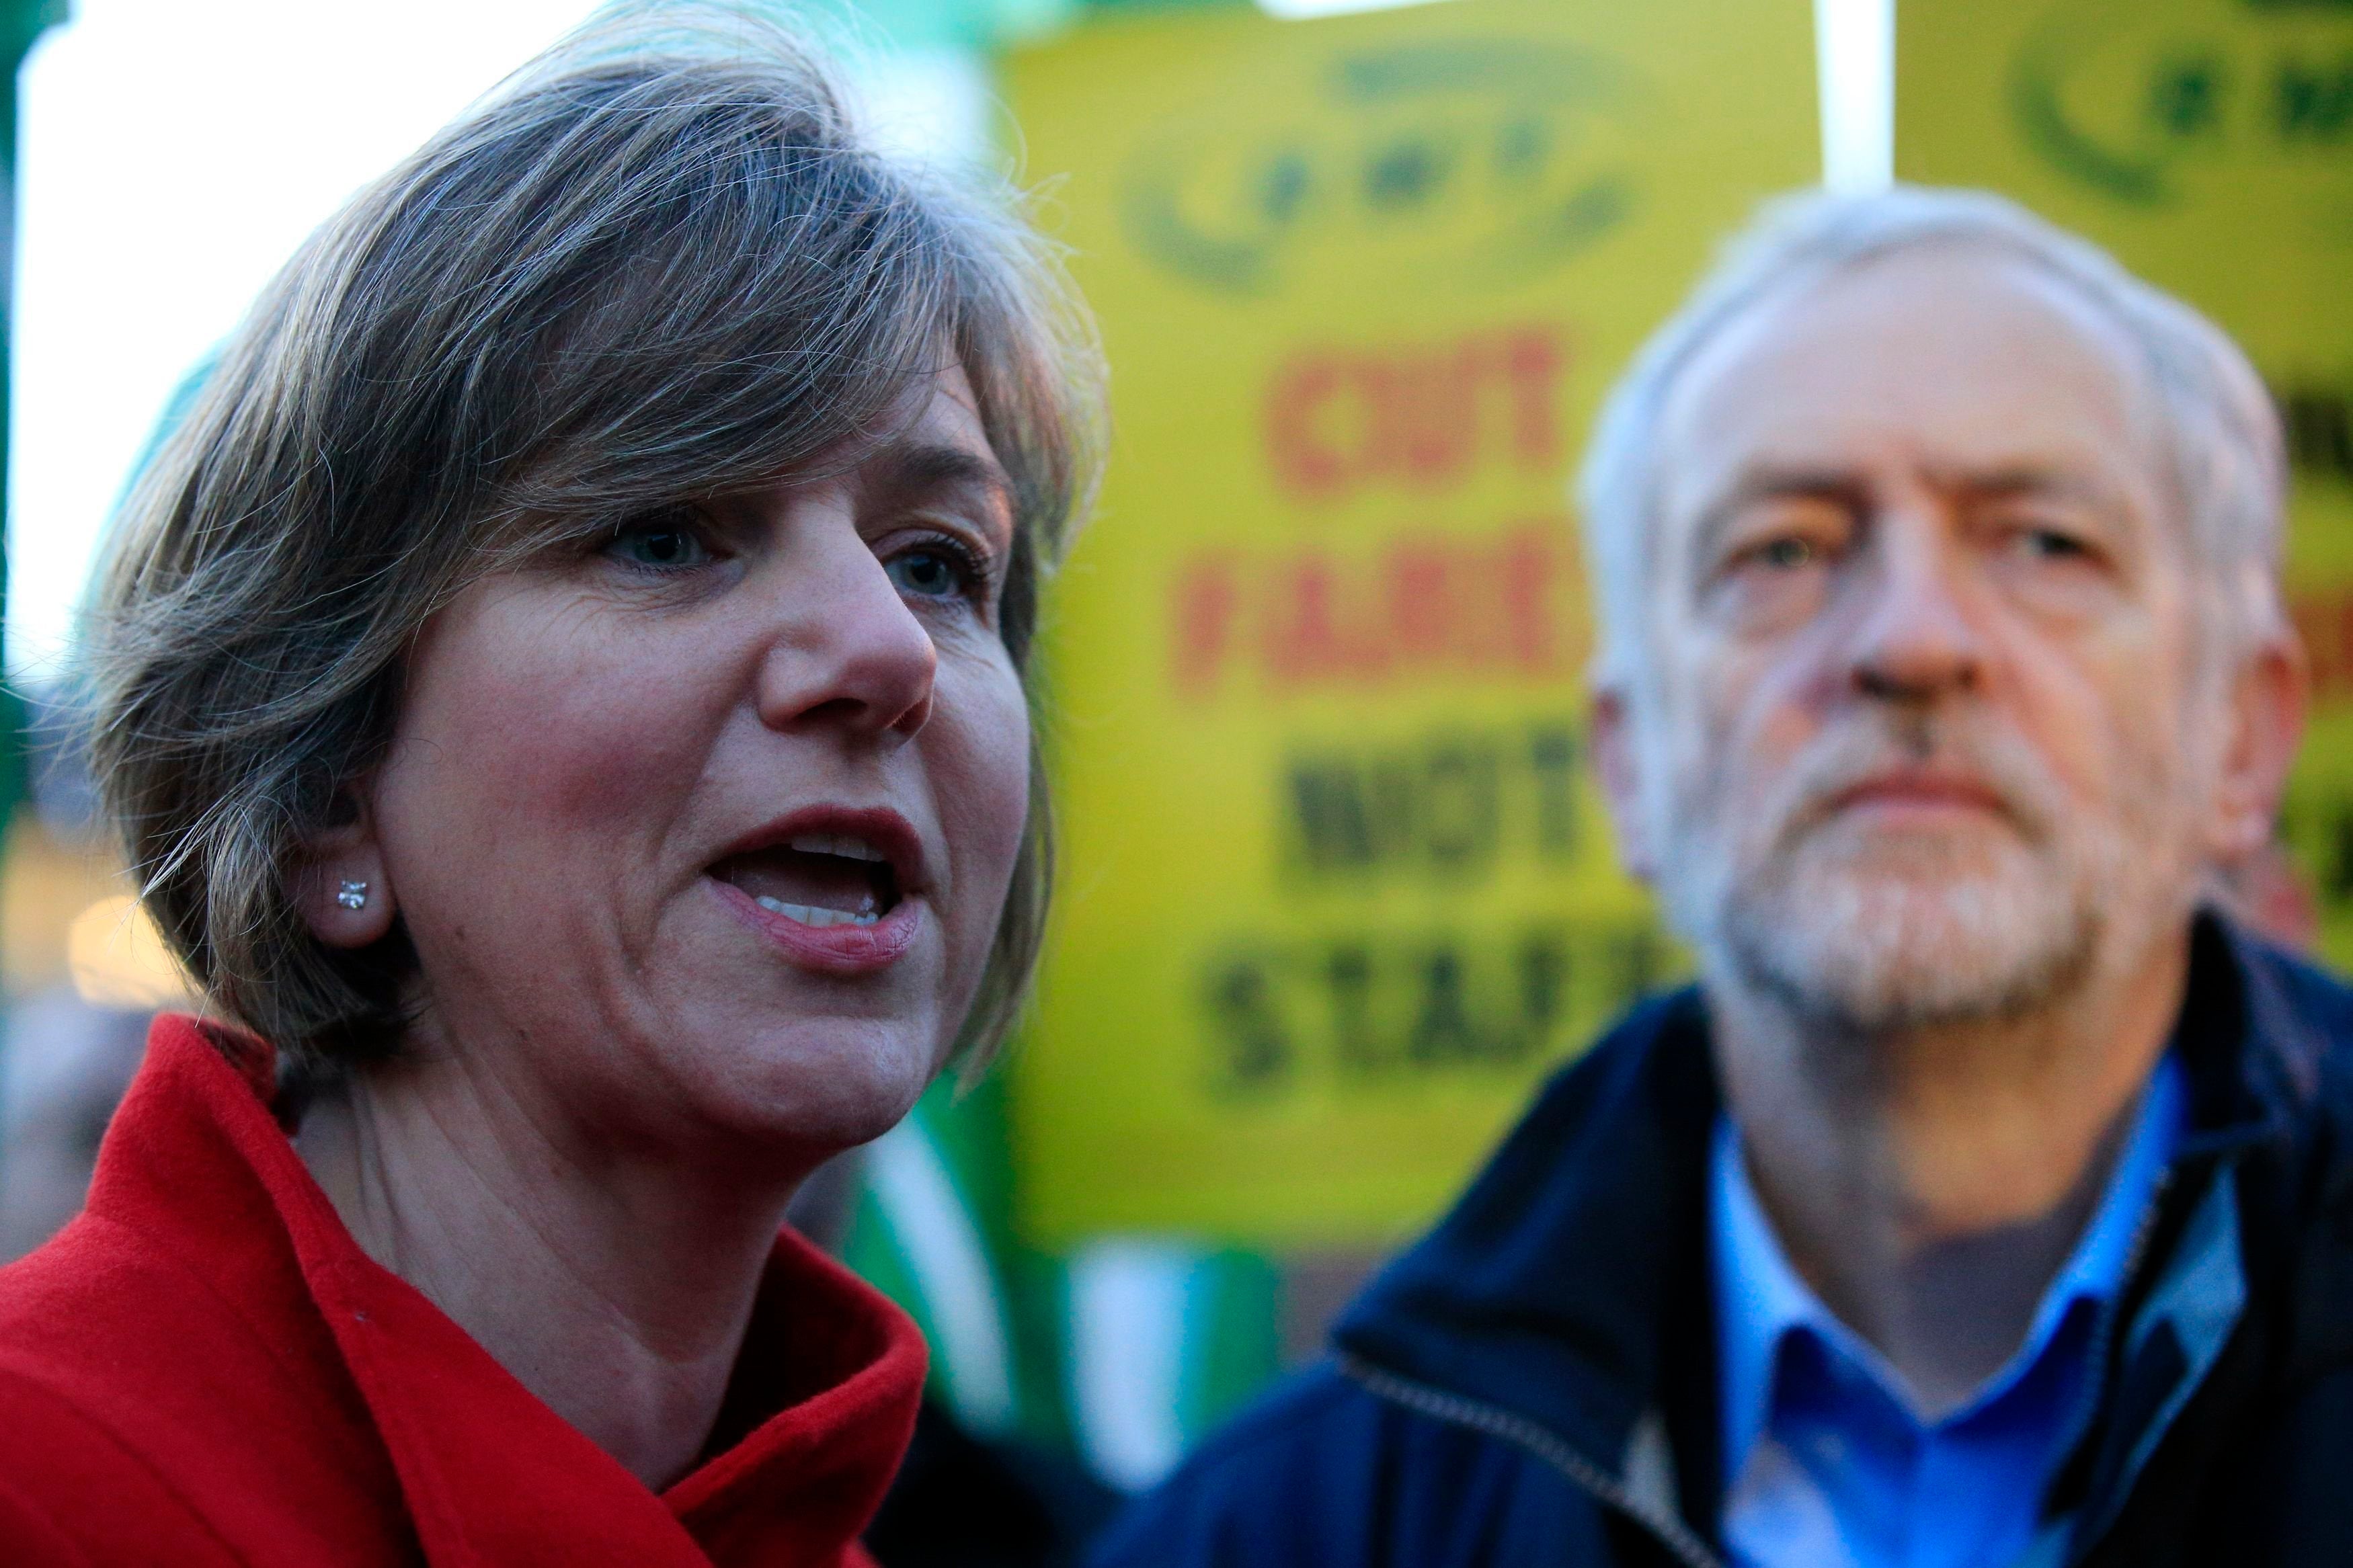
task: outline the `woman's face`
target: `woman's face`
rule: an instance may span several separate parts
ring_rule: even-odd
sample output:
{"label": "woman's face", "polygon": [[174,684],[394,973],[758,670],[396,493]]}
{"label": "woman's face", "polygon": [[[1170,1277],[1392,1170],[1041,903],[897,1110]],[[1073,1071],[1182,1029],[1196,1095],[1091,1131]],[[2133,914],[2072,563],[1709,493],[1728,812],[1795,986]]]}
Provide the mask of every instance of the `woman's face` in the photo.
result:
{"label": "woman's face", "polygon": [[527,1115],[562,1114],[604,1136],[790,1142],[815,1156],[880,1133],[903,1114],[942,1064],[982,973],[1019,846],[1027,808],[1027,722],[1022,687],[998,631],[999,590],[1014,536],[1009,494],[960,370],[920,386],[903,429],[846,472],[630,524],[608,542],[480,582],[432,620],[413,657],[394,744],[368,795],[368,826],[384,882],[421,959],[419,1054],[453,1061]]}

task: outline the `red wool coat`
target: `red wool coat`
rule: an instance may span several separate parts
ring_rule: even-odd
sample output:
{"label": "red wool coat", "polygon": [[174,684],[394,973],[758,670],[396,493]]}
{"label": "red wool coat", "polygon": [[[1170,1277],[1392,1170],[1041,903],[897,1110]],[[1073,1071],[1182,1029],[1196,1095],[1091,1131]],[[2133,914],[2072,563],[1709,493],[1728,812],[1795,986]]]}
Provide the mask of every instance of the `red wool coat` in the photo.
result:
{"label": "red wool coat", "polygon": [[920,1397],[925,1353],[912,1321],[790,1232],[779,1238],[728,1399],[731,1428],[750,1434],[658,1496],[533,1396],[422,1295],[363,1254],[271,1116],[265,1048],[184,1017],[165,1017],[103,1144],[87,1212],[47,1246],[0,1272],[0,1563],[15,1565],[351,1565],[860,1568],[870,1561],[856,1542],[903,1453]]}

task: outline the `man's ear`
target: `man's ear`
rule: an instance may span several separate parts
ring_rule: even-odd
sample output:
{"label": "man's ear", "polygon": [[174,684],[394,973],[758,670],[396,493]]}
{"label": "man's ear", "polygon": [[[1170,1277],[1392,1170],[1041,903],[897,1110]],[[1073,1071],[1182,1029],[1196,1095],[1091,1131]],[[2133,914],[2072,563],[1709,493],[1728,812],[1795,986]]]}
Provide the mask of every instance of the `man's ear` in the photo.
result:
{"label": "man's ear", "polygon": [[2213,803],[2210,850],[2216,860],[2229,863],[2257,852],[2271,839],[2281,795],[2303,735],[2309,692],[2309,667],[2300,641],[2289,631],[2268,637],[2240,664],[2226,696],[2228,726]]}
{"label": "man's ear", "polygon": [[389,933],[397,908],[375,833],[369,791],[360,784],[340,787],[331,805],[329,825],[311,838],[290,876],[290,894],[312,934],[331,948],[355,949],[369,946]]}
{"label": "man's ear", "polygon": [[1620,863],[1631,876],[1646,883],[1653,881],[1656,866],[1655,848],[1649,842],[1646,814],[1642,809],[1641,781],[1633,722],[1622,686],[1613,682],[1595,687],[1589,716],[1588,747],[1611,818]]}

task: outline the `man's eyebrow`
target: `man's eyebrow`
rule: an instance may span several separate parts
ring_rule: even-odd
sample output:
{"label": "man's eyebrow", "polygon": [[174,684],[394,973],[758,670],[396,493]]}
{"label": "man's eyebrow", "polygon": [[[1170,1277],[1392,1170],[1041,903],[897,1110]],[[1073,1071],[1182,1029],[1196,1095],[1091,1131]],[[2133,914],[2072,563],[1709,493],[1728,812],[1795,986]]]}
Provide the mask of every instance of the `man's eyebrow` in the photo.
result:
{"label": "man's eyebrow", "polygon": [[1932,481],[1950,493],[1982,499],[2047,498],[2075,501],[2102,510],[2116,507],[2119,499],[2113,491],[2065,468],[2039,464],[2021,464],[1980,470],[1954,469],[1932,475]]}
{"label": "man's eyebrow", "polygon": [[1740,510],[1760,501],[1796,499],[1831,500],[1858,510],[1868,504],[1868,486],[1859,475],[1839,468],[1799,465],[1759,464],[1742,468],[1728,487],[1704,509],[1692,535],[1694,555],[1704,559]]}
{"label": "man's eyebrow", "polygon": [[[1739,472],[1726,489],[1703,510],[1693,534],[1694,554],[1704,559],[1742,509],[1764,500],[1810,499],[1835,501],[1861,513],[1871,506],[1871,487],[1862,476],[1833,467],[1767,463],[1753,466]],[[2047,498],[2074,502],[2106,515],[2121,510],[2124,502],[2116,494],[2064,465],[2023,462],[1978,468],[1957,467],[1930,470],[1927,482],[1945,493],[1981,500]]]}

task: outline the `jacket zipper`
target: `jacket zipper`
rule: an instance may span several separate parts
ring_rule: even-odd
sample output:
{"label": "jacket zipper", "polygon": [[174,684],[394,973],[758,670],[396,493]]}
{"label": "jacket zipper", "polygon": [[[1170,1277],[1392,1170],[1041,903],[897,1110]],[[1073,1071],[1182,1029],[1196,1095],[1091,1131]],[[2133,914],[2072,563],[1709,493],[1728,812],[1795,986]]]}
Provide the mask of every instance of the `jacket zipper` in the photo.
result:
{"label": "jacket zipper", "polygon": [[[2120,1312],[2116,1310],[2122,1298],[2122,1289],[2116,1300],[2104,1312],[2093,1344],[2097,1356],[2091,1363],[2094,1372],[2087,1385],[2085,1404],[2095,1411],[2097,1401],[2105,1394],[2109,1347]],[[2160,1202],[2170,1186],[2173,1173],[2169,1168],[2162,1173],[2128,1251],[2126,1267],[2121,1277],[2128,1289],[2137,1269]],[[2067,1558],[2069,1564],[2086,1561],[2122,1513],[2121,1498],[2111,1498],[2103,1502],[2107,1517],[2102,1521],[2099,1535],[2086,1537]],[[2079,1405],[2075,1440],[2079,1442],[2088,1432],[2090,1412]],[[2126,1497],[2138,1479],[2138,1470],[2123,1479]],[[2085,1509],[2089,1510],[2095,1499],[2085,1498]],[[2162,1443],[2162,1431],[2157,1440]]]}
{"label": "jacket zipper", "polygon": [[2085,1363],[2089,1373],[2064,1429],[2072,1447],[2087,1436],[2106,1391],[2109,1353],[2121,1316],[2122,1300],[2134,1283],[2161,1204],[2172,1182],[2170,1167],[2162,1171],[2138,1219],[2127,1247],[2116,1294],[2101,1306]]}
{"label": "jacket zipper", "polygon": [[1604,1503],[1649,1529],[1685,1568],[1725,1568],[1725,1563],[1680,1519],[1648,1506],[1541,1425],[1504,1409],[1406,1379],[1343,1352],[1336,1357],[1340,1370],[1378,1397],[1432,1418],[1504,1440],[1526,1450]]}
{"label": "jacket zipper", "polygon": [[[1534,1455],[1596,1498],[1649,1529],[1686,1568],[1726,1568],[1723,1561],[1680,1520],[1651,1509],[1541,1425],[1504,1409],[1398,1376],[1343,1352],[1337,1358],[1340,1370],[1377,1396],[1420,1414],[1514,1444]],[[2093,1371],[2074,1410],[2072,1428],[2079,1441],[2105,1391],[2108,1352],[2120,1315],[2114,1301],[2100,1314],[2087,1363]],[[2163,1173],[2136,1227],[2120,1277],[2128,1284],[2138,1268],[2160,1205],[2172,1178],[2169,1171]],[[2085,1542],[2085,1553],[2097,1542]]]}

